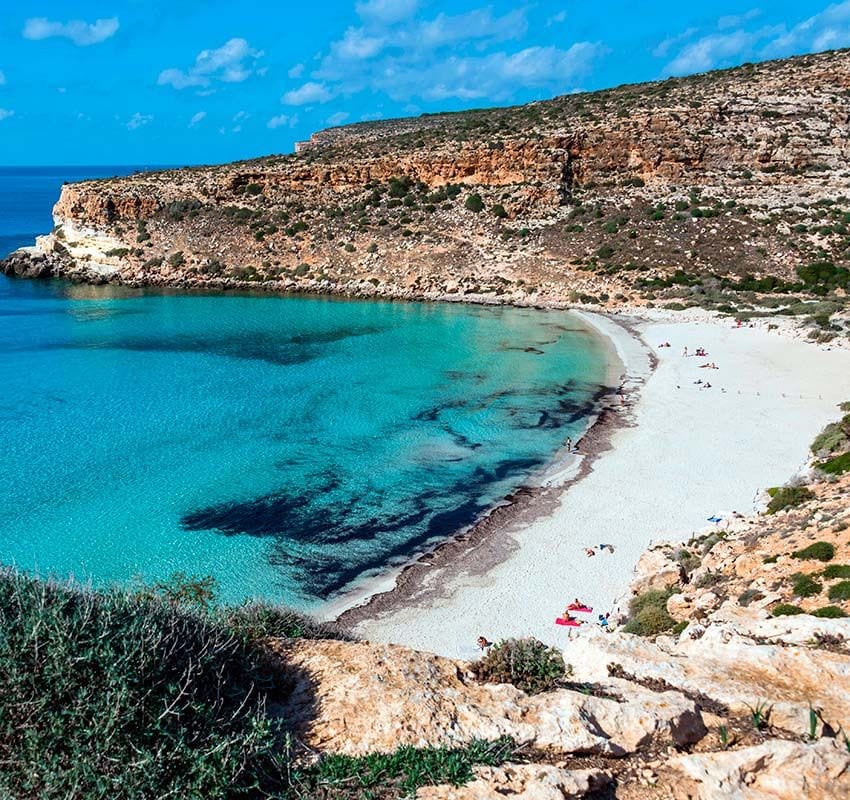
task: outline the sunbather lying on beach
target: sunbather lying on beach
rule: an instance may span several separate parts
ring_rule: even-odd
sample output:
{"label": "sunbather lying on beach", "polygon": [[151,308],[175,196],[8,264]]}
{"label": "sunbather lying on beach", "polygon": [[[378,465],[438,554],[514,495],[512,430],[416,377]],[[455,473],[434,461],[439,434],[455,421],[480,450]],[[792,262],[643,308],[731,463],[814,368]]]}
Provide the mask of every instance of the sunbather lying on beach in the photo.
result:
{"label": "sunbather lying on beach", "polygon": [[492,642],[488,641],[485,636],[479,636],[477,640],[477,644],[480,650],[484,651],[488,648],[492,646]]}
{"label": "sunbather lying on beach", "polygon": [[596,554],[594,549],[592,548],[585,548],[585,553],[588,557],[592,557]]}

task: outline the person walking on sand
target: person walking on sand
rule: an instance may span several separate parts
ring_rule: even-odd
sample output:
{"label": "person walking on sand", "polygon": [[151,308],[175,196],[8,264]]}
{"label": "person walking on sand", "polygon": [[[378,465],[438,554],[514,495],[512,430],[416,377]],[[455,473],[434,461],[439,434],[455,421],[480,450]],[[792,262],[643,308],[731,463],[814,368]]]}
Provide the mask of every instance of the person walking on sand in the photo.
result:
{"label": "person walking on sand", "polygon": [[572,440],[569,436],[566,440],[566,445],[568,452],[572,453],[573,449],[573,445]]}
{"label": "person walking on sand", "polygon": [[685,346],[684,349],[683,353],[683,357],[687,357],[689,355],[687,346]]}
{"label": "person walking on sand", "polygon": [[480,635],[477,640],[477,645],[480,650],[485,651],[492,646],[492,643],[488,641],[486,637]]}

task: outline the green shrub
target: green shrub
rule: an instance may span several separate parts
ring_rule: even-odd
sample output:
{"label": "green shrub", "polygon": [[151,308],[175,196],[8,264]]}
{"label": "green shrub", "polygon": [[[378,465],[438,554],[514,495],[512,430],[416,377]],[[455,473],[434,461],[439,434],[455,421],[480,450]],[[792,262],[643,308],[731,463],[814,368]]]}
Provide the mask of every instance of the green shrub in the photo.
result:
{"label": "green shrub", "polygon": [[826,579],[835,579],[839,578],[846,579],[850,579],[850,565],[836,564],[830,564],[821,572],[821,576]]}
{"label": "green shrub", "polygon": [[846,414],[839,422],[828,424],[821,433],[816,437],[811,446],[812,452],[818,454],[832,454],[850,447],[850,414]]}
{"label": "green shrub", "polygon": [[806,547],[796,551],[791,554],[793,558],[800,560],[818,560],[824,562],[830,561],[834,558],[835,552],[834,546],[830,543],[822,541],[817,541]]}
{"label": "green shrub", "polygon": [[496,204],[491,207],[491,212],[496,218],[502,219],[507,218],[508,215],[503,205],[499,204]]}
{"label": "green shrub", "polygon": [[127,248],[114,248],[106,251],[105,255],[108,257],[115,257],[122,258],[127,256],[131,251]]}
{"label": "green shrub", "polygon": [[136,596],[143,600],[150,600],[158,598],[175,605],[191,606],[203,609],[211,609],[215,601],[217,589],[217,581],[211,576],[202,577],[188,576],[178,570],[166,581],[156,582],[150,585],[144,585],[136,591]]}
{"label": "green shrub", "polygon": [[509,683],[529,694],[534,694],[555,689],[560,685],[567,674],[567,669],[561,654],[557,649],[550,647],[533,638],[504,640],[495,645],[478,661],[472,665],[473,671],[479,680],[491,683]]}
{"label": "green shrub", "polygon": [[795,605],[790,604],[780,603],[773,608],[771,614],[775,617],[797,615],[805,613],[802,609]]}
{"label": "green shrub", "polygon": [[850,580],[844,580],[830,587],[828,591],[828,598],[833,601],[841,601],[850,600]]}
{"label": "green shrub", "polygon": [[177,251],[169,256],[168,261],[171,266],[176,268],[184,265],[186,260],[182,251]]}
{"label": "green shrub", "polygon": [[239,606],[225,607],[216,612],[219,619],[228,629],[252,642],[260,642],[269,638],[332,639],[347,639],[346,635],[332,625],[319,623],[306,616],[287,608],[270,605],[259,601],[251,601]]}
{"label": "green shrub", "polygon": [[799,506],[815,497],[814,493],[806,487],[789,487],[775,488],[768,490],[771,497],[771,499],[767,507],[767,512],[772,514],[784,509]]}
{"label": "green shrub", "polygon": [[484,208],[484,204],[481,196],[477,193],[473,193],[468,196],[465,202],[465,207],[466,209],[475,213],[480,213]]}
{"label": "green shrub", "polygon": [[828,618],[832,619],[837,618],[843,618],[849,616],[840,607],[834,606],[825,606],[811,612],[811,615],[820,618]]}
{"label": "green shrub", "polygon": [[295,800],[326,799],[341,800],[368,800],[372,798],[412,798],[420,787],[441,784],[460,786],[474,780],[473,766],[499,766],[512,757],[517,748],[515,742],[506,736],[492,742],[475,740],[462,747],[416,748],[405,746],[392,753],[353,757],[335,754],[326,755],[313,765],[297,767],[292,772],[292,792],[286,796]]}
{"label": "green shrub", "polygon": [[793,586],[793,591],[795,596],[803,598],[818,595],[823,589],[823,585],[809,575],[797,573],[792,576]]}
{"label": "green shrub", "polygon": [[112,797],[253,797],[282,785],[286,764],[276,759],[281,737],[264,712],[267,700],[280,701],[282,688],[262,651],[211,616],[168,602],[119,591],[99,593],[38,580],[10,571],[0,575],[0,762],[0,796],[20,798]]}
{"label": "green shrub", "polygon": [[850,471],[850,451],[842,455],[817,464],[818,469],[828,474],[836,475],[840,475]]}
{"label": "green shrub", "polygon": [[649,590],[631,599],[629,606],[629,614],[630,618],[623,627],[624,632],[645,636],[651,636],[671,630],[676,623],[669,615],[666,608],[667,601],[672,594],[672,590]]}

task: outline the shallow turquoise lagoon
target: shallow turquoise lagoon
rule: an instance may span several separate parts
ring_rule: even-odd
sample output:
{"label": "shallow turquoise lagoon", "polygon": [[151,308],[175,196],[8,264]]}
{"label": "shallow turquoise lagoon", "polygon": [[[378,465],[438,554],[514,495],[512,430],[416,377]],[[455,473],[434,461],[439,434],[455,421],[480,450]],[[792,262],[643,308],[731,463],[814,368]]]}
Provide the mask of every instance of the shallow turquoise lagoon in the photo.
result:
{"label": "shallow turquoise lagoon", "polygon": [[545,465],[565,439],[580,433],[605,387],[606,345],[568,314],[519,309],[247,296],[155,294],[0,279],[0,561],[101,585],[135,578],[162,579],[176,571],[216,577],[224,601],[261,597],[309,608],[466,525]]}

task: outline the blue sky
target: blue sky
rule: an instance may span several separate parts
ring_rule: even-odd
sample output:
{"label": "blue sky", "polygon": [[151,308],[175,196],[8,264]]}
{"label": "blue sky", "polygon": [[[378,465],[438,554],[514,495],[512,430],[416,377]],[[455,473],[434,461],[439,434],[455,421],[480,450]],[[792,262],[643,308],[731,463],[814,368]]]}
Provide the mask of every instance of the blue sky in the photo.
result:
{"label": "blue sky", "polygon": [[212,163],[292,150],[293,142],[329,125],[386,117],[513,103],[800,53],[850,46],[850,1],[830,3],[814,0],[751,2],[716,0],[712,3],[652,2],[579,3],[574,0],[523,2],[495,0],[332,0],[292,3],[221,0],[10,0],[0,22],[0,164],[173,164]]}

